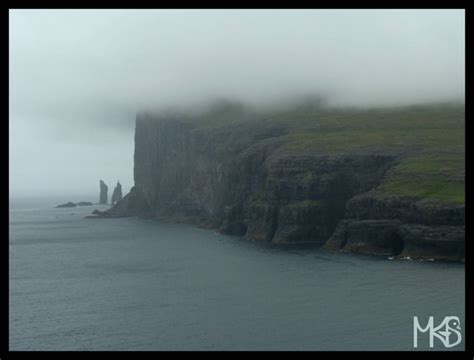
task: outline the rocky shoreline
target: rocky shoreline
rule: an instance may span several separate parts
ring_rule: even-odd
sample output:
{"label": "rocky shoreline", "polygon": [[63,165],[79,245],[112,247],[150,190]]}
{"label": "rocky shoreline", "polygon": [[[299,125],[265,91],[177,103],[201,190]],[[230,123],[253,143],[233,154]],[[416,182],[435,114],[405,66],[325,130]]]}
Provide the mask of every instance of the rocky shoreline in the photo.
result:
{"label": "rocky shoreline", "polygon": [[327,250],[392,256],[455,261],[464,261],[465,254],[464,215],[464,204],[454,204],[417,197],[392,195],[378,191],[378,187],[390,169],[394,168],[405,155],[401,149],[362,149],[336,152],[284,151],[282,147],[288,128],[284,125],[270,121],[248,122],[214,128],[201,128],[192,123],[175,118],[139,114],[136,121],[134,165],[135,187],[111,209],[98,213],[97,218],[137,216],[192,223],[224,233],[277,244],[312,243]]}

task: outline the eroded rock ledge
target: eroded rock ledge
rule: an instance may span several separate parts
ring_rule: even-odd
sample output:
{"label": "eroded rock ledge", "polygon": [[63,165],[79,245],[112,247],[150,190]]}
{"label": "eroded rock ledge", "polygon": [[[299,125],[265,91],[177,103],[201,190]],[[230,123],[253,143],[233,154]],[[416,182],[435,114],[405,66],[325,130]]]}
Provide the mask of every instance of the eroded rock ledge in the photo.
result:
{"label": "eroded rock ledge", "polygon": [[216,128],[202,129],[190,123],[172,117],[162,118],[142,114],[137,117],[135,137],[134,172],[135,188],[111,209],[100,213],[99,217],[143,216],[191,223],[255,240],[281,244],[314,242],[329,250],[345,251],[373,254],[464,261],[464,206],[431,203],[414,198],[388,197],[374,191],[387,171],[397,163],[399,156],[398,152],[377,151],[298,153],[282,150],[282,139],[287,132],[286,126],[268,121],[250,122]]}

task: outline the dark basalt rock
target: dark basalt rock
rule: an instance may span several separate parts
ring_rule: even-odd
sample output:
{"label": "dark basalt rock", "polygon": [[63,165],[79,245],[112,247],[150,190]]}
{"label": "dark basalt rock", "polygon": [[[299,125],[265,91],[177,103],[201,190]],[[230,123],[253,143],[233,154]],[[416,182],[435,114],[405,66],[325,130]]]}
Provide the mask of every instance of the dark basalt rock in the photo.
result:
{"label": "dark basalt rock", "polygon": [[420,199],[381,195],[372,190],[380,184],[385,172],[396,164],[399,155],[386,151],[358,151],[331,153],[294,153],[281,149],[282,138],[288,131],[284,125],[269,121],[249,122],[203,129],[175,118],[157,118],[144,114],[137,116],[135,135],[134,175],[135,185],[130,192],[110,209],[96,215],[102,217],[142,216],[189,223],[217,229],[221,232],[276,244],[307,243],[318,244],[329,250],[357,252],[371,254],[462,260],[464,256],[464,206],[439,204]]}
{"label": "dark basalt rock", "polygon": [[415,224],[407,224],[400,226],[399,237],[404,240],[404,248],[400,256],[408,256],[416,258],[433,259],[459,261],[465,261],[465,230],[464,226],[427,226]]}
{"label": "dark basalt rock", "polygon": [[67,208],[76,207],[76,204],[72,202],[67,202],[69,203],[66,203],[56,206],[56,208]]}
{"label": "dark basalt rock", "polygon": [[94,204],[91,202],[79,202],[77,203],[70,202],[56,206],[56,208],[69,208],[79,206],[90,206]]}
{"label": "dark basalt rock", "polygon": [[76,203],[77,206],[91,206],[94,204],[91,202],[83,202],[85,201]]}
{"label": "dark basalt rock", "polygon": [[445,204],[433,201],[429,201],[425,199],[421,200],[416,198],[409,197],[393,196],[383,195],[374,191],[370,191],[354,197],[348,201],[346,216],[350,218],[363,219],[398,219],[403,222],[430,225],[464,225],[464,205],[457,205]]}
{"label": "dark basalt rock", "polygon": [[120,182],[117,182],[117,184],[113,192],[111,202],[113,206],[115,204],[122,199],[122,188]]}
{"label": "dark basalt rock", "polygon": [[98,218],[102,217],[103,211],[97,210],[99,209],[94,209],[92,212],[93,215],[90,215],[84,217],[86,218]]}
{"label": "dark basalt rock", "polygon": [[100,180],[100,189],[99,204],[107,204],[108,198],[108,186],[105,184],[103,180]]}
{"label": "dark basalt rock", "polygon": [[417,224],[404,224],[398,220],[375,220],[344,220],[340,221],[334,233],[324,245],[323,249],[367,254],[388,255],[402,257],[456,261],[464,261],[465,248],[464,237],[465,232],[463,226],[455,226],[433,225],[429,226]]}
{"label": "dark basalt rock", "polygon": [[111,208],[104,211],[94,210],[93,214],[97,215],[97,217],[106,218],[129,217],[134,216],[138,216],[148,218],[152,216],[152,212],[142,194],[136,187],[133,187],[130,192],[120,201]]}
{"label": "dark basalt rock", "polygon": [[400,255],[404,247],[403,240],[398,233],[401,222],[394,220],[342,220],[338,225],[336,229],[324,246],[325,249],[332,250],[339,250],[366,254],[387,255]]}

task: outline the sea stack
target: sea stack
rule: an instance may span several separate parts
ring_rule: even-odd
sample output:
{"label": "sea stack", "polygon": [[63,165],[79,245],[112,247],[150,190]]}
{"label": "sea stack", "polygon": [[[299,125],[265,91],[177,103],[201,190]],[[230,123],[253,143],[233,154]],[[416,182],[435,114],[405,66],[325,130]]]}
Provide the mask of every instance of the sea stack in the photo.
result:
{"label": "sea stack", "polygon": [[108,187],[104,182],[103,180],[100,180],[100,195],[99,204],[107,204],[108,196]]}
{"label": "sea stack", "polygon": [[116,186],[113,192],[112,197],[112,202],[111,200],[112,205],[118,202],[122,199],[122,190],[120,182],[118,181]]}

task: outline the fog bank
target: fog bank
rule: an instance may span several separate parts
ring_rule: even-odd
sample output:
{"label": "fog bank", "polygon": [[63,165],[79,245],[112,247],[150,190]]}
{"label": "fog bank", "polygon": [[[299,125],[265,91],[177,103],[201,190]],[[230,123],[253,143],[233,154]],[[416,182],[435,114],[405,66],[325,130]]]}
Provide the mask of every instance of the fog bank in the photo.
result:
{"label": "fog bank", "polygon": [[465,73],[464,10],[11,10],[10,18],[10,190],[16,193],[40,193],[79,191],[94,192],[101,177],[112,187],[118,179],[123,183],[125,192],[133,183],[133,133],[135,113],[148,108],[158,109],[176,105],[192,107],[215,98],[235,99],[254,106],[262,106],[309,94],[322,94],[331,105],[358,106],[388,106],[426,102],[464,99]]}

